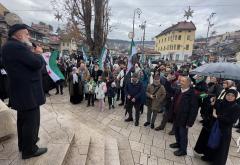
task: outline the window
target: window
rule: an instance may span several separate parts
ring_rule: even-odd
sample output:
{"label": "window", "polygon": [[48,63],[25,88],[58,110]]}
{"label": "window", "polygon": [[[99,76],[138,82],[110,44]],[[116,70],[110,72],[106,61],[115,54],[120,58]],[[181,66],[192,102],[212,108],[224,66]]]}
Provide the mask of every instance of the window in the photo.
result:
{"label": "window", "polygon": [[62,46],[65,46],[65,43],[63,41]]}
{"label": "window", "polygon": [[174,50],[176,50],[176,45],[174,45]]}
{"label": "window", "polygon": [[166,43],[166,39],[165,37],[165,41]]}
{"label": "window", "polygon": [[69,43],[67,43],[67,47],[69,47]]}
{"label": "window", "polygon": [[178,40],[181,40],[181,35],[179,35],[178,38]]}
{"label": "window", "polygon": [[188,55],[184,55],[184,61],[187,61],[188,57]]}
{"label": "window", "polygon": [[189,34],[187,37],[187,40],[190,40],[191,38],[191,36]]}
{"label": "window", "polygon": [[177,62],[179,59],[179,54],[176,54],[175,59]]}
{"label": "window", "polygon": [[177,40],[177,35],[175,35],[175,40]]}
{"label": "window", "polygon": [[165,45],[164,47],[164,52],[165,50]]}
{"label": "window", "polygon": [[189,50],[189,45],[186,45],[186,50]]}
{"label": "window", "polygon": [[162,41],[163,43],[163,38]]}
{"label": "window", "polygon": [[169,44],[167,47],[167,50],[169,50]]}
{"label": "window", "polygon": [[177,50],[180,50],[180,45],[177,45]]}

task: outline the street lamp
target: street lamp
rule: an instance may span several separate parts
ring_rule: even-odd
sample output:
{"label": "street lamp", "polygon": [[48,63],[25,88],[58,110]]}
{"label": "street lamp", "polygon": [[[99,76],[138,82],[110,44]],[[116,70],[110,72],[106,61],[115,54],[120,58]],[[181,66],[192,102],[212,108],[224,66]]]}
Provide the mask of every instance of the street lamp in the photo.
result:
{"label": "street lamp", "polygon": [[143,35],[142,42],[143,40],[142,54],[142,62],[145,62],[144,58],[145,60],[144,53],[145,53],[144,49],[145,35],[146,24],[146,20],[140,25],[139,26],[143,31]]}
{"label": "street lamp", "polygon": [[141,9],[139,8],[138,8],[134,10],[133,21],[133,30],[132,34],[133,32],[132,36],[133,34],[132,38],[134,38],[135,34],[134,31],[135,19],[135,15],[138,14],[138,18],[140,18],[140,16],[142,13]]}

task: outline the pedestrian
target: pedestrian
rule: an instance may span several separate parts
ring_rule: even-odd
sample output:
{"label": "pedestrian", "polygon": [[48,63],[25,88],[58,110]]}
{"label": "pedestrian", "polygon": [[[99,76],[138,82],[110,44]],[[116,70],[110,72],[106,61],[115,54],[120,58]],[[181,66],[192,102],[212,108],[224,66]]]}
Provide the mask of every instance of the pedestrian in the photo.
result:
{"label": "pedestrian", "polygon": [[85,100],[88,100],[87,84],[87,83],[90,77],[90,73],[87,68],[85,63],[80,63],[79,72],[79,76],[80,76],[83,87],[83,89],[82,98],[86,97],[85,98]]}
{"label": "pedestrian", "polygon": [[124,120],[127,122],[133,121],[132,110],[134,106],[135,110],[135,126],[137,126],[139,125],[140,109],[141,101],[141,97],[143,90],[143,86],[141,82],[139,81],[139,77],[137,73],[133,73],[132,76],[132,81],[130,81],[126,84],[125,91],[126,97],[127,95],[126,102],[126,111],[129,115],[130,116],[126,119]]}
{"label": "pedestrian", "polygon": [[146,96],[147,98],[146,93],[146,91],[148,84],[149,83],[147,73],[146,75],[145,70],[143,70],[139,72],[140,76],[140,82],[142,83],[143,87],[143,93],[141,97],[141,102],[140,113],[143,114],[145,102],[146,102]]}
{"label": "pedestrian", "polygon": [[83,94],[82,96],[83,91],[83,87],[81,79],[79,75],[78,70],[76,67],[73,67],[72,70],[72,72],[69,77],[69,88],[70,102],[73,104],[77,104],[81,102],[82,100]]}
{"label": "pedestrian", "polygon": [[120,88],[121,102],[119,105],[119,106],[123,106],[125,103],[125,81],[126,83],[125,79],[126,73],[126,68],[125,64],[121,64],[120,66],[121,70],[117,77],[117,79],[120,83]]}
{"label": "pedestrian", "polygon": [[151,124],[151,128],[154,129],[154,125],[157,115],[158,112],[161,107],[161,105],[166,95],[166,92],[164,86],[161,85],[160,81],[160,77],[159,75],[155,75],[153,82],[153,84],[149,84],[147,88],[146,94],[149,101],[147,115],[147,122],[144,123],[144,126],[147,126]]}
{"label": "pedestrian", "polygon": [[107,91],[106,83],[102,80],[102,76],[99,76],[97,84],[95,91],[97,100],[99,101],[99,109],[102,113],[104,110],[105,104],[104,102],[105,94]]}
{"label": "pedestrian", "polygon": [[8,74],[9,82],[9,97],[11,104],[12,109],[17,110],[17,121],[18,143],[19,151],[22,152],[22,159],[30,159],[28,158],[39,156],[47,152],[47,148],[39,148],[36,144],[39,139],[38,135],[40,123],[40,108],[39,106],[45,103],[44,91],[43,91],[41,71],[45,63],[43,58],[40,54],[43,52],[41,47],[36,47],[32,53],[32,44],[30,41],[30,37],[27,25],[23,24],[16,24],[11,26],[8,32],[8,39],[2,49],[2,53],[3,63]]}
{"label": "pedestrian", "polygon": [[170,144],[171,149],[172,148],[178,148],[178,150],[174,152],[175,157],[176,156],[182,156],[187,154],[188,134],[188,129],[193,126],[194,123],[196,119],[198,112],[198,105],[197,98],[195,94],[193,89],[190,87],[191,83],[191,81],[189,77],[184,76],[180,78],[180,82],[181,90],[177,92],[175,96],[174,95],[173,105],[175,117],[174,121],[175,129],[175,133],[176,143]]}
{"label": "pedestrian", "polygon": [[94,106],[95,96],[96,83],[95,82],[93,78],[94,77],[90,77],[90,79],[88,83],[87,84],[87,88],[88,98],[88,102],[87,106],[89,107],[91,102],[92,106]]}
{"label": "pedestrian", "polygon": [[109,106],[109,110],[113,108],[114,110],[115,106],[114,106],[116,91],[116,85],[114,81],[114,78],[112,76],[110,76],[106,78],[107,82],[106,81],[107,88],[107,93]]}

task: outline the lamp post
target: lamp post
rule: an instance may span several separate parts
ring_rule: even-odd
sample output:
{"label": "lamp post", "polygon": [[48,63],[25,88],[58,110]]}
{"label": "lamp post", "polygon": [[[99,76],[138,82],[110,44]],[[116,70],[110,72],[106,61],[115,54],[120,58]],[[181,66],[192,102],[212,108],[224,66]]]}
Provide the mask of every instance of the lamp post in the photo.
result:
{"label": "lamp post", "polygon": [[133,35],[132,38],[134,38],[135,34],[134,28],[135,24],[135,17],[137,13],[138,15],[138,17],[139,19],[142,12],[140,8],[138,8],[134,10],[133,21],[133,32],[132,30]]}
{"label": "lamp post", "polygon": [[146,20],[140,25],[139,26],[143,31],[143,35],[142,39],[143,43],[141,44],[143,44],[142,51],[142,63],[146,62],[145,61],[145,57],[144,53],[145,53],[144,47],[145,41],[145,34],[146,24]]}

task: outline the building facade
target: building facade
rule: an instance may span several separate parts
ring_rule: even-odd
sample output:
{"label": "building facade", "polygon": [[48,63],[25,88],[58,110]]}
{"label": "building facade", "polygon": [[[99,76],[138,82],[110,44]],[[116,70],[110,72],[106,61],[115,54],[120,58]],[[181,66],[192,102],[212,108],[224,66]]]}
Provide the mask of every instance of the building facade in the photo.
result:
{"label": "building facade", "polygon": [[166,60],[175,61],[187,61],[192,54],[194,42],[195,40],[195,34],[196,28],[193,22],[189,22],[185,21],[183,22],[179,22],[176,24],[166,29],[156,36],[155,41],[155,51],[159,52],[161,54],[161,58]]}
{"label": "building facade", "polygon": [[70,40],[62,40],[60,44],[60,50],[63,55],[69,55],[73,53],[76,53],[78,48],[77,43],[72,39]]}

